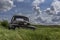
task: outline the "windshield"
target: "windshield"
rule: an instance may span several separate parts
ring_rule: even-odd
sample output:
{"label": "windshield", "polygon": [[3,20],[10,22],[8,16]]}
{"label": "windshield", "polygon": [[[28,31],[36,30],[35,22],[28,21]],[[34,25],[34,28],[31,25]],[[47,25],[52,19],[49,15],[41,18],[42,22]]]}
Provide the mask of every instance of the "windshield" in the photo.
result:
{"label": "windshield", "polygon": [[16,18],[16,21],[24,21],[24,19],[20,18]]}
{"label": "windshield", "polygon": [[13,16],[12,20],[22,21],[26,20],[24,21],[28,21],[30,20],[26,17],[22,16]]}

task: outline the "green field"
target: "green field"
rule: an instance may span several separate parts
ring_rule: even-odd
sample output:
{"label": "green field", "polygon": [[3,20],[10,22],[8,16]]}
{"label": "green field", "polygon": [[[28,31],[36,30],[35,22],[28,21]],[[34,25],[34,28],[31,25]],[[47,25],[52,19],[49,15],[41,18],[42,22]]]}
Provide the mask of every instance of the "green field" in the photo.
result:
{"label": "green field", "polygon": [[58,27],[45,26],[37,26],[39,25],[35,26],[38,28],[35,30],[28,29],[24,29],[20,28],[21,29],[16,28],[16,30],[8,30],[8,29],[1,26],[0,27],[0,40],[60,40],[60,28]]}

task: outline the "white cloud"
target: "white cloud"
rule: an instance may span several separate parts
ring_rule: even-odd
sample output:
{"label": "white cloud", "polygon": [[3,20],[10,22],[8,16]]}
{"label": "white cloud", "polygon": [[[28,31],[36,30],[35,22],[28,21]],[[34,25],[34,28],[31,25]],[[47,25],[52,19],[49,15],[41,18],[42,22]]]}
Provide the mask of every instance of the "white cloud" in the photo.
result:
{"label": "white cloud", "polygon": [[14,8],[13,1],[11,0],[0,0],[0,11],[7,11],[11,9],[13,6]]}
{"label": "white cloud", "polygon": [[[40,22],[35,21],[39,18],[42,11],[40,9],[39,5],[45,1],[46,0],[34,0],[32,3],[33,8],[34,10],[34,14],[31,14],[33,15],[29,18],[31,18],[31,22],[40,23]],[[33,18],[32,19],[32,17],[33,17]]]}
{"label": "white cloud", "polygon": [[39,5],[40,4],[44,2],[46,0],[34,0],[32,3],[34,11],[35,11],[35,15],[39,15],[41,12],[40,7],[38,7]]}
{"label": "white cloud", "polygon": [[60,13],[60,1],[58,0],[54,0],[51,5],[52,7],[53,5],[55,12],[56,10],[56,15],[59,11]]}
{"label": "white cloud", "polygon": [[[59,11],[60,13],[60,1],[56,0],[53,1],[50,8],[48,8],[45,10],[41,11],[40,8],[41,7],[38,7],[40,4],[44,2],[44,0],[35,0],[34,2],[33,0],[32,6],[33,4],[34,14],[33,13],[31,17],[32,21],[33,22],[34,22],[38,24],[39,24],[52,25],[58,24],[56,25],[58,25],[60,21],[57,21],[60,20],[60,19],[59,20],[60,17],[59,18],[57,17],[59,16],[56,16]],[[37,16],[36,17],[36,15],[37,15]],[[40,18],[42,19],[39,19]],[[38,20],[39,20],[39,21],[38,22]],[[41,22],[41,20],[42,20],[42,21]],[[43,22],[45,23],[42,23]]]}
{"label": "white cloud", "polygon": [[44,0],[34,0],[32,4],[35,6],[39,6],[38,5],[44,2]]}
{"label": "white cloud", "polygon": [[23,2],[25,0],[17,0],[17,2]]}

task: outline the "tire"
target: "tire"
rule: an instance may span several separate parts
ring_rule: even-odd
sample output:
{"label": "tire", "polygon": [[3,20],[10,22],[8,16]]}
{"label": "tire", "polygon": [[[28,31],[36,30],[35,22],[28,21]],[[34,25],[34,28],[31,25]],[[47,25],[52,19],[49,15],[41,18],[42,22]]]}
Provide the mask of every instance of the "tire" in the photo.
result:
{"label": "tire", "polygon": [[16,27],[11,25],[10,25],[9,29],[11,29],[15,30]]}
{"label": "tire", "polygon": [[16,27],[14,26],[12,26],[12,28],[14,31]]}
{"label": "tire", "polygon": [[11,25],[7,28],[10,30],[12,26]]}

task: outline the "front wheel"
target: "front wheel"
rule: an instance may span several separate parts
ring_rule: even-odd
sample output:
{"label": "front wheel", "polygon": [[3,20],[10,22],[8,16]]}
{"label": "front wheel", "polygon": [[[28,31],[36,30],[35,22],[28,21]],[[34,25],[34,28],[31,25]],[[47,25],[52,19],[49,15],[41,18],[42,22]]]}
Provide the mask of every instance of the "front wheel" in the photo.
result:
{"label": "front wheel", "polygon": [[11,25],[10,25],[9,29],[11,29],[15,30],[16,27]]}

